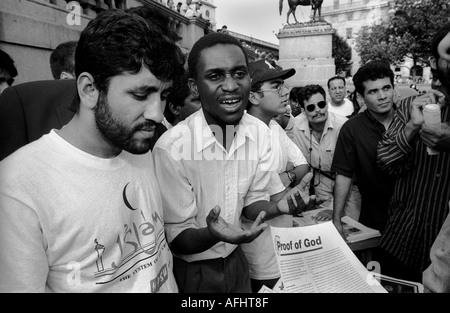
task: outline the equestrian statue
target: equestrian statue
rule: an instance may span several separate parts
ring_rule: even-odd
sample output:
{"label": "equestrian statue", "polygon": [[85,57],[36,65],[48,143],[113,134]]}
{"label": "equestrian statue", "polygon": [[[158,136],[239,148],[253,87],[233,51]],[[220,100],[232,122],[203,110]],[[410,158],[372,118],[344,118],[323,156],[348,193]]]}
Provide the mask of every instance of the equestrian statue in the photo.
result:
{"label": "equestrian statue", "polygon": [[[290,8],[288,12],[287,13],[287,24],[291,24],[289,22],[289,18],[290,14],[293,14],[296,23],[298,23],[295,13],[296,8],[298,5],[305,6],[311,6],[314,12],[313,15],[313,19],[311,20],[315,21],[316,19],[316,12],[318,12],[318,17],[320,22],[321,18],[321,8],[323,1],[324,0],[288,0],[288,3]],[[282,14],[283,4],[283,0],[279,0],[279,7],[280,15]]]}

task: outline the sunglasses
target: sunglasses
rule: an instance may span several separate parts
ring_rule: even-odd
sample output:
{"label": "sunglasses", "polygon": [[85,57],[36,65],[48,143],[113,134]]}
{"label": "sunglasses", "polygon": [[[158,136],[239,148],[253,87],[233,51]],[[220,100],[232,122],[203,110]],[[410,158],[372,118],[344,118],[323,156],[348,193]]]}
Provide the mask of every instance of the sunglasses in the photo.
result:
{"label": "sunglasses", "polygon": [[321,109],[326,108],[324,107],[328,104],[324,101],[320,101],[316,104],[310,104],[306,106],[306,110],[309,112],[313,112],[315,110],[316,106],[320,108]]}

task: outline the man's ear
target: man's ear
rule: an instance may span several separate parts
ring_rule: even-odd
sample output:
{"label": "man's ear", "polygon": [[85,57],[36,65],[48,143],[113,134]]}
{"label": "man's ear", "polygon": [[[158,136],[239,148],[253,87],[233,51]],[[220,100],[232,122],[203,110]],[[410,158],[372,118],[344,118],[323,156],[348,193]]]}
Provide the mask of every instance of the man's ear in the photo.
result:
{"label": "man's ear", "polygon": [[190,78],[188,80],[188,86],[192,95],[195,97],[199,97],[198,87],[194,79]]}
{"label": "man's ear", "polygon": [[61,79],[73,79],[75,78],[74,75],[73,75],[70,73],[63,71],[62,73],[61,71],[60,78]]}
{"label": "man's ear", "polygon": [[258,93],[257,92],[253,92],[251,91],[249,95],[249,101],[250,101],[252,105],[258,105],[259,103],[260,98]]}
{"label": "man's ear", "polygon": [[173,104],[174,103],[169,103],[169,108],[170,110],[175,116],[179,116],[180,114],[180,107]]}
{"label": "man's ear", "polygon": [[[365,102],[365,100],[363,96],[357,92],[356,91],[357,102],[358,100],[363,102],[364,104]],[[394,100],[396,95],[396,90],[394,88]]]}
{"label": "man's ear", "polygon": [[94,83],[94,79],[93,79],[92,75],[86,72],[82,72],[79,76],[77,80],[77,87],[81,102],[80,104],[88,107],[92,109],[96,106],[99,96],[99,92]]}

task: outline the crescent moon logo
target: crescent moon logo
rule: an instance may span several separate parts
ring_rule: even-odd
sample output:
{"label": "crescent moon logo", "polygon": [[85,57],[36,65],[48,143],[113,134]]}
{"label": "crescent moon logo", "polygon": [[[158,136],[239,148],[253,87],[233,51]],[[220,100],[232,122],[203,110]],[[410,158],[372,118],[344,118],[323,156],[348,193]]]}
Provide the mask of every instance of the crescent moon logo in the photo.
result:
{"label": "crescent moon logo", "polygon": [[125,204],[129,209],[134,211],[138,209],[137,208],[133,208],[131,204],[129,202],[127,198],[126,192],[127,186],[131,183],[127,183],[124,188],[123,191],[123,199]]}

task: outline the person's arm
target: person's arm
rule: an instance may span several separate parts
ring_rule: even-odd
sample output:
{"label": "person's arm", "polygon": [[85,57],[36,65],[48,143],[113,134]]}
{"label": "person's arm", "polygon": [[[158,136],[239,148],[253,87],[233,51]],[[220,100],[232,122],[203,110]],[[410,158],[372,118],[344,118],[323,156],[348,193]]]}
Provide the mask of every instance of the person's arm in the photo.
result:
{"label": "person's arm", "polygon": [[[280,142],[282,147],[287,154],[288,160],[295,168],[289,171],[294,173],[296,178],[292,185],[293,186],[298,185],[309,171],[309,166],[307,161],[300,149],[282,129],[281,127],[278,127],[280,132]],[[287,176],[287,172],[285,175]]]}
{"label": "person's arm", "polygon": [[36,212],[26,204],[34,202],[29,198],[29,194],[25,192],[19,177],[16,172],[5,170],[6,164],[2,167],[0,166],[1,179],[0,184],[0,273],[0,293],[41,293],[45,292],[49,269],[49,263],[46,252],[46,243],[42,231],[42,226]]}
{"label": "person's arm", "polygon": [[333,215],[332,217],[333,223],[340,234],[345,240],[345,236],[343,230],[341,219],[344,214],[344,209],[352,184],[352,178],[337,174],[336,176],[333,195],[334,199],[333,204]]}
{"label": "person's arm", "polygon": [[191,254],[204,252],[216,244],[221,241],[233,244],[238,244],[250,242],[260,235],[267,227],[268,225],[264,223],[265,212],[260,212],[251,228],[248,230],[244,230],[237,226],[227,223],[224,219],[220,217],[220,207],[216,206],[209,213],[206,219],[207,223],[207,227],[201,228],[190,228],[183,231],[171,242],[170,247],[175,251],[182,254]]}
{"label": "person's arm", "polygon": [[413,142],[418,139],[418,134],[424,121],[422,111],[423,106],[429,103],[436,103],[444,101],[444,95],[438,91],[433,90],[426,94],[418,97],[411,97],[401,100],[395,113],[393,123],[389,129],[384,133],[381,141],[379,142],[377,150],[377,163],[380,168],[387,173],[394,176],[400,176],[411,167],[412,149]]}
{"label": "person's arm", "polygon": [[331,171],[336,172],[336,176],[333,193],[333,212],[332,217],[333,223],[340,234],[345,240],[345,235],[343,231],[341,219],[344,214],[344,209],[352,184],[352,180],[359,164],[357,157],[357,148],[355,144],[355,136],[359,136],[351,125],[351,119],[342,126],[342,127],[339,133],[331,167]]}
{"label": "person's arm", "polygon": [[309,197],[309,184],[312,178],[312,173],[307,173],[299,184],[287,192],[286,190],[281,193],[283,195],[281,199],[275,199],[271,196],[271,201],[256,201],[243,208],[243,215],[250,220],[254,220],[261,211],[266,212],[266,221],[277,216],[285,214],[290,215],[294,215],[310,209],[317,204],[314,196]]}
{"label": "person's arm", "polygon": [[[280,173],[280,178],[282,182],[285,187],[294,186],[298,185],[303,178],[309,171],[309,165],[307,164],[303,164],[297,166],[292,169],[291,170]],[[288,172],[292,172],[293,173],[295,177],[295,181],[292,182],[289,176]]]}

